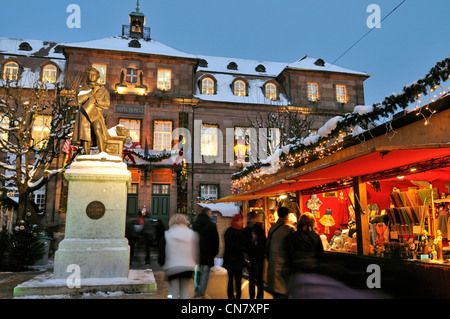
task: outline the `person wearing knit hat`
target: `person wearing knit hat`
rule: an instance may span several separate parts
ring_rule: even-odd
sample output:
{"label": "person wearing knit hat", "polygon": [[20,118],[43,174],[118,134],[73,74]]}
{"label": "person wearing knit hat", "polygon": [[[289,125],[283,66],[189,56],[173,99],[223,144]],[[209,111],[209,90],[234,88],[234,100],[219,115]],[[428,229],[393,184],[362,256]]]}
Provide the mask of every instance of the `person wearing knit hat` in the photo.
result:
{"label": "person wearing knit hat", "polygon": [[244,256],[242,231],[243,219],[241,214],[235,214],[232,219],[230,227],[224,232],[224,245],[223,266],[226,270],[227,268],[228,276],[227,295],[229,299],[241,299],[241,293],[242,271],[245,264]]}

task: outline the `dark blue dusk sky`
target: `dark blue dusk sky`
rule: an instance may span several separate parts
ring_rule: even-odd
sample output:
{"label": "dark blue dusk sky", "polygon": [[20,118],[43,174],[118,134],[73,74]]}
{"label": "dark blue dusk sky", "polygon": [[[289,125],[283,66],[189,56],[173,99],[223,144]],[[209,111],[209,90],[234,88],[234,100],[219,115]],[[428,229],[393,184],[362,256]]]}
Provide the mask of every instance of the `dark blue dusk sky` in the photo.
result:
{"label": "dark blue dusk sky", "polygon": [[[382,19],[403,0],[271,0],[168,0],[162,1],[140,0],[141,10],[146,16],[146,26],[151,28],[151,37],[155,40],[187,53],[289,63],[297,60],[306,55],[323,59],[331,63],[370,30],[365,22],[372,12],[365,12],[370,3],[380,6]],[[366,105],[379,102],[392,93],[399,93],[404,86],[424,76],[435,63],[450,55],[450,0],[407,0],[382,23],[381,27],[373,30],[360,42],[335,63],[340,66],[369,73],[371,77],[365,81]],[[74,42],[92,40],[121,34],[121,26],[128,23],[128,14],[135,9],[136,0],[47,0],[41,1],[27,0],[2,3],[2,18],[0,22],[0,36],[9,38],[34,39],[61,42]],[[66,10],[71,3],[81,7],[81,28],[67,28],[66,21],[69,14]]]}

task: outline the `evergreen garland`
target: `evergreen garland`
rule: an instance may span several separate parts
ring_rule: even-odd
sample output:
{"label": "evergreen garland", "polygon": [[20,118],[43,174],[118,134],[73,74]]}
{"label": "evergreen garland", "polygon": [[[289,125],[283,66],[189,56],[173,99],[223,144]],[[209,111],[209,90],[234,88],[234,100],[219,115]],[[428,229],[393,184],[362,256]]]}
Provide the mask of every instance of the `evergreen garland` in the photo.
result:
{"label": "evergreen garland", "polygon": [[172,157],[172,152],[163,151],[161,154],[155,155],[148,155],[146,156],[140,153],[133,150],[133,154],[137,155],[140,158],[145,160],[149,162],[160,162]]}
{"label": "evergreen garland", "polygon": [[[372,105],[374,111],[363,114],[353,113],[347,113],[342,115],[336,126],[330,133],[325,136],[321,136],[313,143],[307,145],[303,144],[303,140],[298,140],[295,144],[291,146],[288,153],[281,153],[280,157],[280,161],[286,161],[288,156],[305,155],[309,154],[316,148],[329,142],[333,139],[338,137],[341,132],[346,131],[353,127],[362,123],[370,123],[380,119],[385,118],[395,113],[400,108],[404,110],[417,99],[420,94],[427,95],[429,91],[442,82],[446,81],[450,76],[450,56],[439,62],[430,70],[426,76],[403,88],[403,93],[399,94],[393,94],[386,97],[383,101]],[[237,180],[246,176],[258,170],[263,166],[269,166],[272,164],[258,162],[245,167],[242,171],[232,174],[231,179]]]}

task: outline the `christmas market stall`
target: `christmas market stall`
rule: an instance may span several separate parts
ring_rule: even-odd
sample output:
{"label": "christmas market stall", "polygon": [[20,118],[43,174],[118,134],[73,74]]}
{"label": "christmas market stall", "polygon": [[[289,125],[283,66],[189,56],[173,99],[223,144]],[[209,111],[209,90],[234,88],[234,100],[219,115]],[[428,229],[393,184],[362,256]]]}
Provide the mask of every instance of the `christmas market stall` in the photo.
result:
{"label": "christmas market stall", "polygon": [[[450,194],[450,96],[447,89],[439,83],[448,79],[450,61],[448,57],[429,72],[426,77],[405,88],[403,94],[394,94],[381,103],[370,106],[357,106],[352,113],[330,119],[318,133],[282,149],[275,173],[265,174],[265,163],[253,164],[234,174],[232,186],[236,195],[220,199],[216,202],[243,201],[244,214],[249,211],[250,200],[260,200],[263,204],[262,210],[268,219],[276,210],[269,206],[270,201],[276,201],[276,207],[287,204],[298,216],[305,212],[310,212],[316,217],[317,231],[321,236],[328,258],[357,271],[362,271],[358,266],[384,263],[394,259],[402,262],[403,275],[410,272],[416,277],[431,280],[430,293],[440,297],[450,297],[450,262],[449,232]],[[423,104],[423,99],[427,94],[430,100]],[[440,74],[434,82],[432,74]],[[405,109],[398,113],[398,107]],[[265,223],[270,229],[270,222]]]}

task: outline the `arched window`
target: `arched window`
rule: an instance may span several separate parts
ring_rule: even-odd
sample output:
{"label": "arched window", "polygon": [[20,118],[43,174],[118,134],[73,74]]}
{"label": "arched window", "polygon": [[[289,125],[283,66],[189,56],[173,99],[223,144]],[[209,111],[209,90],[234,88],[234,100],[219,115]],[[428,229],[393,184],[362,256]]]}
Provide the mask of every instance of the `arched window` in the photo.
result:
{"label": "arched window", "polygon": [[211,77],[207,77],[201,80],[201,94],[206,95],[211,95],[215,94],[214,83],[213,79],[209,78]]}
{"label": "arched window", "polygon": [[271,83],[267,83],[265,86],[265,97],[270,100],[277,100],[278,96],[277,95],[277,88],[275,84]]}
{"label": "arched window", "polygon": [[13,61],[11,61],[6,63],[5,62],[3,69],[3,79],[5,80],[16,81],[18,80],[19,68],[19,64]]}
{"label": "arched window", "polygon": [[56,83],[57,77],[57,68],[55,65],[51,64],[48,64],[43,67],[42,76],[42,82],[51,83]]}
{"label": "arched window", "polygon": [[233,94],[236,96],[246,96],[246,85],[244,81],[240,80],[236,80],[234,83],[233,87],[234,91]]}

